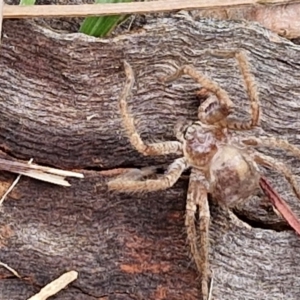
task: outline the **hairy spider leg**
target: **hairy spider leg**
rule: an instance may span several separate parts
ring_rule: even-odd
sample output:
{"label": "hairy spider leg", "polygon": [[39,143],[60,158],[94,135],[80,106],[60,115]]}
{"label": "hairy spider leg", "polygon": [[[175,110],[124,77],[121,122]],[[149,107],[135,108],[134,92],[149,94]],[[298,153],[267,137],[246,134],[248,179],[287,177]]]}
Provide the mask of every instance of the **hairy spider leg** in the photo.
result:
{"label": "hairy spider leg", "polygon": [[[252,146],[256,147],[261,146],[267,147],[278,148],[291,152],[295,156],[300,158],[300,151],[299,147],[291,144],[287,141],[273,137],[262,137],[258,138],[254,137],[248,137],[241,140],[245,145]],[[259,163],[263,165],[268,166],[280,172],[282,172],[292,187],[295,194],[300,200],[300,191],[298,187],[297,181],[292,173],[287,166],[283,163],[278,161],[271,157],[264,155],[260,153],[256,152],[254,158]]]}
{"label": "hairy spider leg", "polygon": [[273,137],[262,137],[258,138],[254,137],[246,137],[248,138],[244,138],[240,141],[245,144],[251,146],[258,147],[260,146],[274,148],[279,148],[284,150],[289,151],[295,156],[300,158],[300,148],[296,146],[289,143],[288,141],[280,139]]}
{"label": "hairy spider leg", "polygon": [[256,83],[254,78],[251,72],[248,60],[246,55],[242,50],[234,52],[228,53],[229,56],[230,54],[236,58],[238,62],[241,74],[242,74],[248,96],[250,100],[250,115],[251,117],[249,121],[243,121],[231,120],[225,119],[220,122],[222,126],[229,129],[240,130],[249,130],[253,128],[258,125],[260,117],[260,107],[258,93]]}
{"label": "hairy spider leg", "polygon": [[[181,67],[173,74],[163,79],[164,82],[169,82],[175,80],[183,75],[188,75],[210,93],[209,97],[199,106],[198,113],[198,117],[201,122],[208,124],[218,124],[222,127],[230,129],[241,130],[248,130],[253,128],[258,125],[260,114],[260,107],[258,97],[258,92],[254,78],[251,73],[250,68],[246,54],[242,51],[237,51],[235,52],[226,52],[224,57],[234,57],[237,59],[239,66],[245,85],[248,96],[250,100],[250,113],[251,117],[250,120],[245,122],[241,121],[227,119],[227,117],[232,111],[234,104],[230,99],[228,93],[215,82],[196,71],[194,67],[186,65]],[[217,110],[212,112],[208,116],[208,110],[216,100],[219,101],[220,106]]]}
{"label": "hairy spider leg", "polygon": [[119,104],[121,115],[125,129],[131,144],[136,150],[146,156],[156,155],[177,154],[182,154],[182,144],[177,141],[170,141],[157,143],[147,144],[144,143],[136,129],[133,118],[128,111],[127,100],[130,94],[132,87],[134,83],[134,74],[132,69],[130,65],[124,60],[124,65],[126,76],[126,83],[119,99]]}
{"label": "hairy spider leg", "polygon": [[200,73],[198,73],[194,67],[187,65],[180,67],[174,74],[169,76],[162,79],[162,81],[167,82],[171,82],[184,75],[188,75],[194,80],[201,85],[212,94],[216,95],[220,105],[220,113],[212,115],[211,117],[207,117],[206,108],[211,104],[207,101],[207,105],[200,105],[198,112],[198,116],[201,122],[208,124],[213,124],[218,122],[226,117],[231,111],[233,104],[229,97],[228,93],[223,89],[215,82],[204,75]]}
{"label": "hairy spider leg", "polygon": [[116,190],[124,192],[148,192],[153,191],[164,190],[173,186],[177,182],[183,171],[189,167],[186,158],[181,157],[175,160],[169,167],[167,171],[163,176],[158,179],[150,179],[143,181],[126,179],[122,178],[117,178],[113,180],[108,182],[108,188],[111,190]]}
{"label": "hairy spider leg", "polygon": [[298,187],[297,181],[295,177],[288,167],[283,163],[269,156],[256,152],[252,155],[254,156],[254,160],[259,164],[269,167],[276,170],[284,175],[287,180],[292,187],[294,192],[298,199],[300,199],[300,190]]}
{"label": "hairy spider leg", "polygon": [[[192,169],[189,184],[187,196],[185,224],[187,233],[187,238],[190,246],[191,252],[201,277],[201,290],[203,299],[208,299],[209,293],[208,282],[210,274],[209,273],[209,261],[208,257],[209,251],[209,232],[210,214],[206,188],[203,184],[203,177],[196,169]],[[197,212],[197,206],[199,209],[199,223],[200,239],[199,248],[198,245],[197,232],[195,224],[195,215]]]}

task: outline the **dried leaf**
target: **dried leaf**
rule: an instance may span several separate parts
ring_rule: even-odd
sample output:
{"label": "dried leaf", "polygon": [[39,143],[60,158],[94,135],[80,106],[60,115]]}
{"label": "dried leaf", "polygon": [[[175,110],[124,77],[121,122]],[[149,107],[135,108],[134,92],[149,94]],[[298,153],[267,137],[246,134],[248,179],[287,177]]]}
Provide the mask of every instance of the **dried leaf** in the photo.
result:
{"label": "dried leaf", "polygon": [[261,177],[260,180],[259,184],[263,191],[268,197],[272,203],[273,205],[282,216],[295,231],[300,235],[300,222],[296,215],[292,212],[291,208],[288,205],[279,195],[272,187],[265,177]]}

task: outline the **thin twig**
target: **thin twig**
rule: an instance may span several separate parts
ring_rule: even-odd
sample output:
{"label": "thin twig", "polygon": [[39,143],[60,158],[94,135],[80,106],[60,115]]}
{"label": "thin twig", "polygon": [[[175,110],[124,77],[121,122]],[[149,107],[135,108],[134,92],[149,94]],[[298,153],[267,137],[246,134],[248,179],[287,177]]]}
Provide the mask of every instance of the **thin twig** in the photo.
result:
{"label": "thin twig", "polygon": [[[4,201],[7,196],[12,190],[16,185],[20,179],[22,175],[20,173],[15,180],[6,192],[2,197],[0,201],[0,207],[1,207]],[[28,162],[28,164],[31,164],[33,160],[32,157]]]}
{"label": "thin twig", "polygon": [[177,0],[162,0],[158,1],[121,3],[90,4],[76,5],[38,5],[28,6],[8,5],[4,5],[3,12],[3,18],[32,18],[41,17],[45,18],[62,17],[76,17],[99,16],[130,14],[141,14],[183,10],[206,9],[212,9],[226,7],[230,8],[235,7],[242,7],[258,5],[270,6],[296,3],[300,3],[300,0],[209,0],[191,0],[187,1]]}
{"label": "thin twig", "polygon": [[12,268],[6,264],[2,262],[0,262],[0,265],[7,269],[8,270],[14,275],[19,278],[21,278],[21,277],[18,273],[17,271],[16,271]]}
{"label": "thin twig", "polygon": [[73,281],[77,279],[78,275],[78,272],[74,271],[69,271],[53,281],[41,289],[40,292],[29,298],[27,299],[30,300],[45,300],[52,296],[56,294],[63,289],[69,284]]}

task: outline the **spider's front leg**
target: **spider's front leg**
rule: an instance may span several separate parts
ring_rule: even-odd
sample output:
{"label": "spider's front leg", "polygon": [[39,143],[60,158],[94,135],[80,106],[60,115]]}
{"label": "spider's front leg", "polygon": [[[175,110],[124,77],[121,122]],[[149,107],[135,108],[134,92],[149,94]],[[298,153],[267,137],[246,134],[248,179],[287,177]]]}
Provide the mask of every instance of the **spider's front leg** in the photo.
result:
{"label": "spider's front leg", "polygon": [[[203,176],[196,170],[192,170],[190,178],[189,186],[187,195],[185,224],[187,232],[187,236],[190,246],[192,255],[195,261],[198,270],[201,275],[201,290],[203,299],[207,300],[209,296],[209,290],[208,286],[209,276],[209,261],[208,257],[209,253],[209,231],[210,215],[208,202],[207,197],[207,190],[203,183]],[[197,211],[197,207],[199,207],[200,243],[198,247],[197,230],[195,226],[195,215]]]}
{"label": "spider's front leg", "polygon": [[228,120],[227,116],[232,112],[233,104],[229,97],[227,92],[216,83],[198,72],[192,66],[184,66],[177,70],[177,72],[170,76],[162,80],[168,82],[172,81],[183,75],[188,75],[201,85],[208,93],[208,98],[199,106],[198,113],[198,118],[202,123],[211,124],[215,124],[217,123],[224,128],[239,130],[248,130],[258,125],[260,114],[260,107],[258,99],[258,94],[254,78],[251,73],[250,68],[246,54],[240,50],[236,51],[226,51],[222,53],[213,53],[214,56],[231,58],[234,57],[237,59],[239,66],[245,85],[248,96],[250,100],[251,111],[251,117],[249,121],[243,122],[235,120]]}
{"label": "spider's front leg", "polygon": [[188,164],[185,158],[179,158],[174,161],[169,167],[166,173],[161,178],[153,180],[154,179],[150,179],[143,181],[137,180],[136,181],[134,177],[130,179],[126,175],[127,179],[120,177],[108,182],[108,188],[111,190],[116,190],[124,192],[139,192],[163,190],[168,188],[174,185],[178,180],[184,170],[188,168]]}
{"label": "spider's front leg", "polygon": [[182,154],[182,145],[180,142],[176,141],[161,142],[159,143],[145,144],[141,138],[135,127],[134,120],[128,111],[127,100],[130,94],[134,81],[134,76],[133,71],[130,65],[124,60],[124,66],[127,79],[122,93],[119,99],[119,106],[123,123],[129,139],[133,147],[138,151],[144,155],[155,155],[178,154]]}
{"label": "spider's front leg", "polygon": [[[173,74],[167,77],[160,79],[164,82],[171,82],[184,75],[188,75],[198,83],[209,92],[209,96],[207,100],[203,104],[199,106],[198,112],[198,116],[199,120],[203,123],[209,124],[213,124],[218,122],[222,120],[231,113],[232,107],[233,109],[233,104],[229,97],[228,93],[223,89],[215,82],[202,74],[197,72],[195,68],[189,65],[185,65],[180,68]],[[216,109],[216,103],[219,106]]]}
{"label": "spider's front leg", "polygon": [[226,57],[235,57],[238,62],[241,74],[242,74],[248,96],[250,100],[250,116],[251,116],[250,120],[245,122],[241,121],[232,120],[224,119],[221,124],[222,126],[230,129],[241,130],[248,130],[253,128],[258,125],[260,117],[260,107],[258,93],[255,80],[251,72],[248,60],[246,55],[243,51],[240,50],[236,51],[228,52],[223,55]]}

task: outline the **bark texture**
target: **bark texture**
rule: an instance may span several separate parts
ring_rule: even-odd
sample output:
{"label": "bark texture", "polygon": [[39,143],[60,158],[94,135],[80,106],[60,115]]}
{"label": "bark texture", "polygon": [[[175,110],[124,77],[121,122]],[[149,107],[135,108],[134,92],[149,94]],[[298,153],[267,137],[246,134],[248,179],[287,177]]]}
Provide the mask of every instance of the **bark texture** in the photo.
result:
{"label": "bark texture", "polygon": [[[236,116],[243,119],[248,118],[249,103],[235,60],[215,57],[210,51],[240,48],[246,49],[259,88],[261,105],[263,109],[261,127],[248,134],[280,137],[300,146],[300,47],[256,25],[244,22],[203,20],[195,21],[183,13],[172,18],[149,19],[143,29],[109,39],[101,40],[78,34],[65,34],[41,27],[31,22],[12,20],[4,22],[0,62],[0,149],[6,154],[19,159],[33,158],[36,163],[70,169],[78,169],[86,174],[84,180],[71,179],[72,187],[64,188],[23,178],[3,204],[0,216],[0,260],[17,270],[25,279],[19,280],[0,267],[0,300],[22,300],[37,292],[39,288],[68,270],[76,269],[80,278],[52,299],[200,299],[198,276],[187,246],[184,224],[185,202],[188,179],[183,177],[173,188],[165,191],[140,195],[108,193],[105,182],[120,172],[114,168],[138,167],[171,162],[173,157],[145,158],[138,154],[130,145],[124,133],[118,110],[117,100],[125,81],[122,60],[126,59],[135,71],[136,81],[129,104],[138,129],[146,141],[174,139],[173,128],[179,118],[196,119],[199,102],[195,95],[198,86],[187,77],[166,86],[157,79],[174,71],[177,65],[191,64],[218,82],[229,92],[237,107]],[[214,275],[213,299],[300,299],[300,239],[272,212],[260,194],[246,206],[238,210],[239,216],[256,227],[251,230],[235,227],[219,208],[211,204],[211,235],[210,262]],[[300,217],[300,205],[282,176],[262,169],[279,192]],[[284,161],[299,175],[300,160],[279,150],[261,149],[266,153]],[[13,175],[1,174],[1,193],[4,193]]]}

